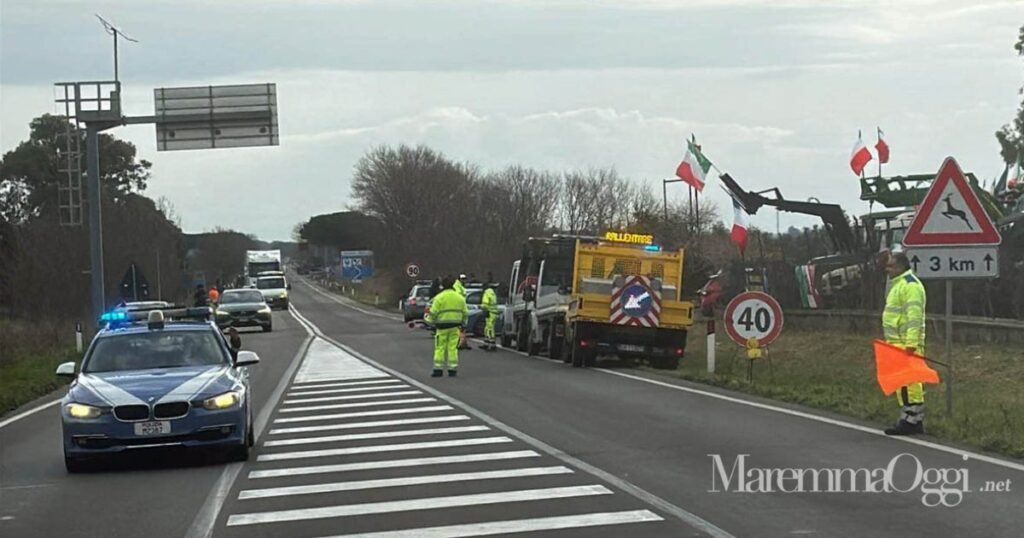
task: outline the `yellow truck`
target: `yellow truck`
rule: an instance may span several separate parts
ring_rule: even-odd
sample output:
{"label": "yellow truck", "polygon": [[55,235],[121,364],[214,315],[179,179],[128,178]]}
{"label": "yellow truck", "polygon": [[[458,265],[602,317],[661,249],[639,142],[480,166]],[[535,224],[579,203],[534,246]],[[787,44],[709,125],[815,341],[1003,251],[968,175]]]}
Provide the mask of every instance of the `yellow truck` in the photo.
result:
{"label": "yellow truck", "polygon": [[533,354],[544,353],[577,366],[592,366],[601,355],[646,360],[655,368],[676,368],[685,352],[687,331],[693,323],[693,303],[681,299],[684,251],[662,251],[649,235],[620,232],[608,232],[601,237],[557,235],[549,238],[530,238],[524,246],[522,258],[513,264],[508,300],[501,328],[502,344]]}

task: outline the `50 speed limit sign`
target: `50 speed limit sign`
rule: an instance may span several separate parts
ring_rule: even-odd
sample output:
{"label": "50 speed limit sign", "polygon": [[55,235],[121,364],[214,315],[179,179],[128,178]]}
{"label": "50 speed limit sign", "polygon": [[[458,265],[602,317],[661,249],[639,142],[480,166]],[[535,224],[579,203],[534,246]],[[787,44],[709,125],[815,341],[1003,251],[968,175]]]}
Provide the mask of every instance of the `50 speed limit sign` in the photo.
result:
{"label": "50 speed limit sign", "polygon": [[783,315],[781,307],[775,299],[766,293],[755,291],[740,293],[729,302],[725,310],[724,319],[726,331],[732,340],[744,347],[750,338],[756,338],[759,346],[764,346],[772,343],[781,332],[783,324]]}

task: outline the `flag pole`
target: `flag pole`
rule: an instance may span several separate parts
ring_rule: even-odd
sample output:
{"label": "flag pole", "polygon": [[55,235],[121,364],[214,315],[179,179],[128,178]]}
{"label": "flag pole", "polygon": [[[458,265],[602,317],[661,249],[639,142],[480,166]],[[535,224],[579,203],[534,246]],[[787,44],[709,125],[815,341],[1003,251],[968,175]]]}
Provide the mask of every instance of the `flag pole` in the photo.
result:
{"label": "flag pole", "polygon": [[[879,181],[881,181],[882,175],[882,160],[879,154],[878,163],[878,175]],[[878,142],[882,141],[880,137],[881,133],[880,127],[876,127],[877,132],[876,134]]]}

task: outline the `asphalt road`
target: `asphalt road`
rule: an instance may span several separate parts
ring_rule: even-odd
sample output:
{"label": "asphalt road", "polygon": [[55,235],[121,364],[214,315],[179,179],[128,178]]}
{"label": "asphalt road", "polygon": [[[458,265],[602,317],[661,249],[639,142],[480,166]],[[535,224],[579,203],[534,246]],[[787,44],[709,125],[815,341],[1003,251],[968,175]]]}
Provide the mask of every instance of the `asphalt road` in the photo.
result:
{"label": "asphalt road", "polygon": [[[0,428],[0,534],[7,536],[281,536],[320,537],[369,533],[375,536],[478,536],[530,531],[555,536],[876,536],[1018,536],[1024,497],[1024,465],[990,463],[949,449],[887,438],[861,426],[802,409],[623,370],[580,369],[507,351],[464,351],[457,378],[430,378],[431,336],[374,309],[349,305],[297,281],[291,297],[296,315],[276,314],[274,334],[245,336],[245,346],[260,353],[263,362],[253,374],[263,429],[254,455],[245,465],[182,460],[180,454],[153,455],[86,475],[64,474],[55,407]],[[738,469],[729,488],[722,485],[739,455],[745,454],[746,482],[759,476],[757,469],[838,469],[863,470],[880,486],[881,472],[895,458],[896,485],[908,493],[737,492]],[[307,338],[307,329],[315,335],[293,380],[281,378]],[[943,497],[928,487],[946,485],[946,506],[924,506]],[[983,492],[987,482],[1006,484],[1010,491]],[[771,487],[794,490],[795,480],[772,481]],[[925,485],[911,488],[919,460]],[[267,403],[281,382],[281,399]]]}
{"label": "asphalt road", "polygon": [[[58,407],[52,406],[0,428],[0,536],[9,537],[97,536],[112,537],[157,536],[163,537],[184,536],[206,500],[207,495],[224,471],[226,464],[213,458],[195,457],[176,451],[138,453],[123,461],[113,462],[89,473],[70,475],[65,472],[60,441],[60,421]],[[242,330],[243,348],[258,352],[262,362],[250,371],[255,400],[254,417],[263,409],[307,336],[306,332],[287,311],[274,312],[274,332],[264,334]]]}

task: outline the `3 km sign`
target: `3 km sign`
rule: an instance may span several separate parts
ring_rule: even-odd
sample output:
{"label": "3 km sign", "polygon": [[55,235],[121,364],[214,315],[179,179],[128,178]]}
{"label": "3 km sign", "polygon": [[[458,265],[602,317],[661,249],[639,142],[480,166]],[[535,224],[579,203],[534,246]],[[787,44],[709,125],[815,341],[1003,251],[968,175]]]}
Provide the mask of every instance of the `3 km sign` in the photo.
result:
{"label": "3 km sign", "polygon": [[998,248],[1001,238],[987,213],[953,157],[948,157],[944,162],[902,241],[913,269],[920,278],[986,278],[998,276]]}

